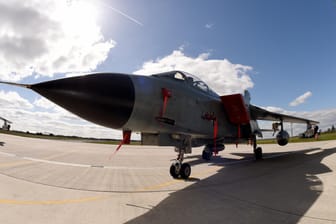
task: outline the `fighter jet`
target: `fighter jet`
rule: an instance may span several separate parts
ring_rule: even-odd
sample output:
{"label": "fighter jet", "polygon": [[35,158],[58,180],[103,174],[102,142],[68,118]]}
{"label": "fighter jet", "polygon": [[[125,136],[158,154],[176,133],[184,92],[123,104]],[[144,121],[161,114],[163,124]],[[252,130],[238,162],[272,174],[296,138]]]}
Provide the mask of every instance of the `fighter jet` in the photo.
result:
{"label": "fighter jet", "polygon": [[123,130],[123,139],[117,149],[123,144],[130,144],[131,132],[140,132],[142,145],[173,146],[178,155],[170,167],[170,173],[173,178],[180,178],[187,179],[191,173],[191,168],[189,164],[184,162],[184,155],[192,152],[192,147],[204,146],[202,157],[206,160],[210,160],[212,155],[224,150],[226,144],[238,144],[244,142],[251,143],[256,160],[262,159],[262,148],[257,146],[256,136],[262,137],[262,131],[258,125],[257,120],[269,120],[278,122],[273,125],[273,130],[277,132],[276,138],[279,145],[287,145],[290,136],[283,128],[283,122],[304,123],[308,125],[316,124],[319,122],[272,112],[250,104],[250,93],[226,95],[221,96],[211,90],[207,84],[195,76],[182,71],[170,71],[149,76],[113,73],[95,73],[82,76],[59,79],[30,85],[5,82],[0,83],[16,85],[31,89],[71,112],[86,120],[106,127]]}
{"label": "fighter jet", "polygon": [[4,122],[2,127],[0,128],[3,130],[9,131],[10,129],[10,125],[12,122],[2,117],[0,117],[0,120],[4,120],[2,121]]}

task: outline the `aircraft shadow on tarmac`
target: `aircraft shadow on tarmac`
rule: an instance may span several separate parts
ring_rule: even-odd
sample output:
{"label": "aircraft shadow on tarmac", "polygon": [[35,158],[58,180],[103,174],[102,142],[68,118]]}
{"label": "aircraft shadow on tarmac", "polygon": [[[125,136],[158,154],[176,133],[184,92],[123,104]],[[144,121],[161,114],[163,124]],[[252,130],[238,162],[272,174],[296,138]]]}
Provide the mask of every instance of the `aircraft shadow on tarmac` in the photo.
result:
{"label": "aircraft shadow on tarmac", "polygon": [[[238,155],[242,157],[238,159],[237,158],[233,159],[234,158],[226,158],[219,155],[217,156],[213,156],[209,162],[208,160],[208,164],[219,165],[226,165],[230,162],[236,162],[246,160],[246,161],[255,159],[254,158],[254,156],[251,152],[251,154],[248,154],[244,153],[246,154],[240,154]],[[191,155],[193,156],[188,156],[184,158],[187,159],[189,164],[192,166],[193,166],[206,163],[207,161],[203,160],[201,155]]]}
{"label": "aircraft shadow on tarmac", "polygon": [[[188,187],[173,193],[148,212],[128,222],[129,224],[138,223],[259,223],[297,223],[314,203],[323,191],[323,182],[315,175],[332,172],[328,167],[321,163],[324,158],[336,152],[336,148],[326,149],[318,149],[303,150],[295,153],[286,154],[278,157],[271,157],[259,162],[250,161],[250,162],[224,167],[216,174],[200,181],[196,182]],[[267,156],[267,152],[263,155]]]}

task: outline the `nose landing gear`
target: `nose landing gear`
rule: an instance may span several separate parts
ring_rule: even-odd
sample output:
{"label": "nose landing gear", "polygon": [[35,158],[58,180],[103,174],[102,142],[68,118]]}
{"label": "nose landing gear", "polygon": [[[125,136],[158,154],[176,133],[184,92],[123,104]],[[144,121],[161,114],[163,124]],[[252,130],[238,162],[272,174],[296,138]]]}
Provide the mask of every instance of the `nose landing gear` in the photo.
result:
{"label": "nose landing gear", "polygon": [[183,149],[179,149],[179,151],[178,158],[175,160],[174,161],[170,167],[170,175],[175,179],[180,177],[183,179],[188,179],[191,173],[191,166],[187,163],[183,163],[184,156],[184,152],[185,153]]}
{"label": "nose landing gear", "polygon": [[170,167],[170,174],[173,178],[177,178],[188,179],[191,173],[191,166],[187,163],[183,163],[185,153],[191,153],[192,150],[191,145],[191,137],[189,136],[183,136],[181,143],[178,147],[175,148],[175,151],[179,153],[178,154],[177,159],[173,161],[172,165]]}

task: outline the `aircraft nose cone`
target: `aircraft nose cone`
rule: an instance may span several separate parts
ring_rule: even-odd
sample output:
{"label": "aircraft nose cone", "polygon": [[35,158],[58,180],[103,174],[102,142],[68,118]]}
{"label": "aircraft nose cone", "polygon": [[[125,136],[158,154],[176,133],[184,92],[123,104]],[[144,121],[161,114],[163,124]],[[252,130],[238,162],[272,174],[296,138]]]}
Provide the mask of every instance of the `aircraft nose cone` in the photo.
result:
{"label": "aircraft nose cone", "polygon": [[132,80],[128,75],[111,73],[106,73],[102,74],[95,74],[83,76],[67,78],[51,81],[36,84],[31,86],[31,89],[71,112],[89,121],[108,127],[117,129],[121,128],[128,121],[133,109],[135,97],[134,86]]}

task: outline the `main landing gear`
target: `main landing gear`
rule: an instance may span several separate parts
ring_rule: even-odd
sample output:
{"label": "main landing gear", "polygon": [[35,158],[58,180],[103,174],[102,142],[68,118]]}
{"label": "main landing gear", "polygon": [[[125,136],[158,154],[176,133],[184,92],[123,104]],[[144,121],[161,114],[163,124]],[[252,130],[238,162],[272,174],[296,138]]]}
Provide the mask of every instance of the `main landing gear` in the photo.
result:
{"label": "main landing gear", "polygon": [[185,150],[181,149],[178,149],[179,153],[177,159],[175,160],[174,161],[170,167],[170,174],[173,178],[177,178],[181,177],[183,179],[188,179],[191,173],[191,168],[189,164],[187,163],[183,163]]}
{"label": "main landing gear", "polygon": [[257,147],[256,138],[255,134],[253,137],[253,149],[256,161],[257,160],[261,160],[263,158],[262,149],[261,147]]}
{"label": "main landing gear", "polygon": [[205,148],[202,153],[202,157],[203,159],[208,161],[212,159],[211,158],[213,154],[213,153],[210,149],[206,148]]}
{"label": "main landing gear", "polygon": [[225,148],[224,144],[218,142],[216,145],[216,146],[213,144],[207,144],[204,149],[202,153],[202,157],[203,159],[208,161],[211,160],[212,157],[214,153],[217,154],[219,152],[224,150]]}

